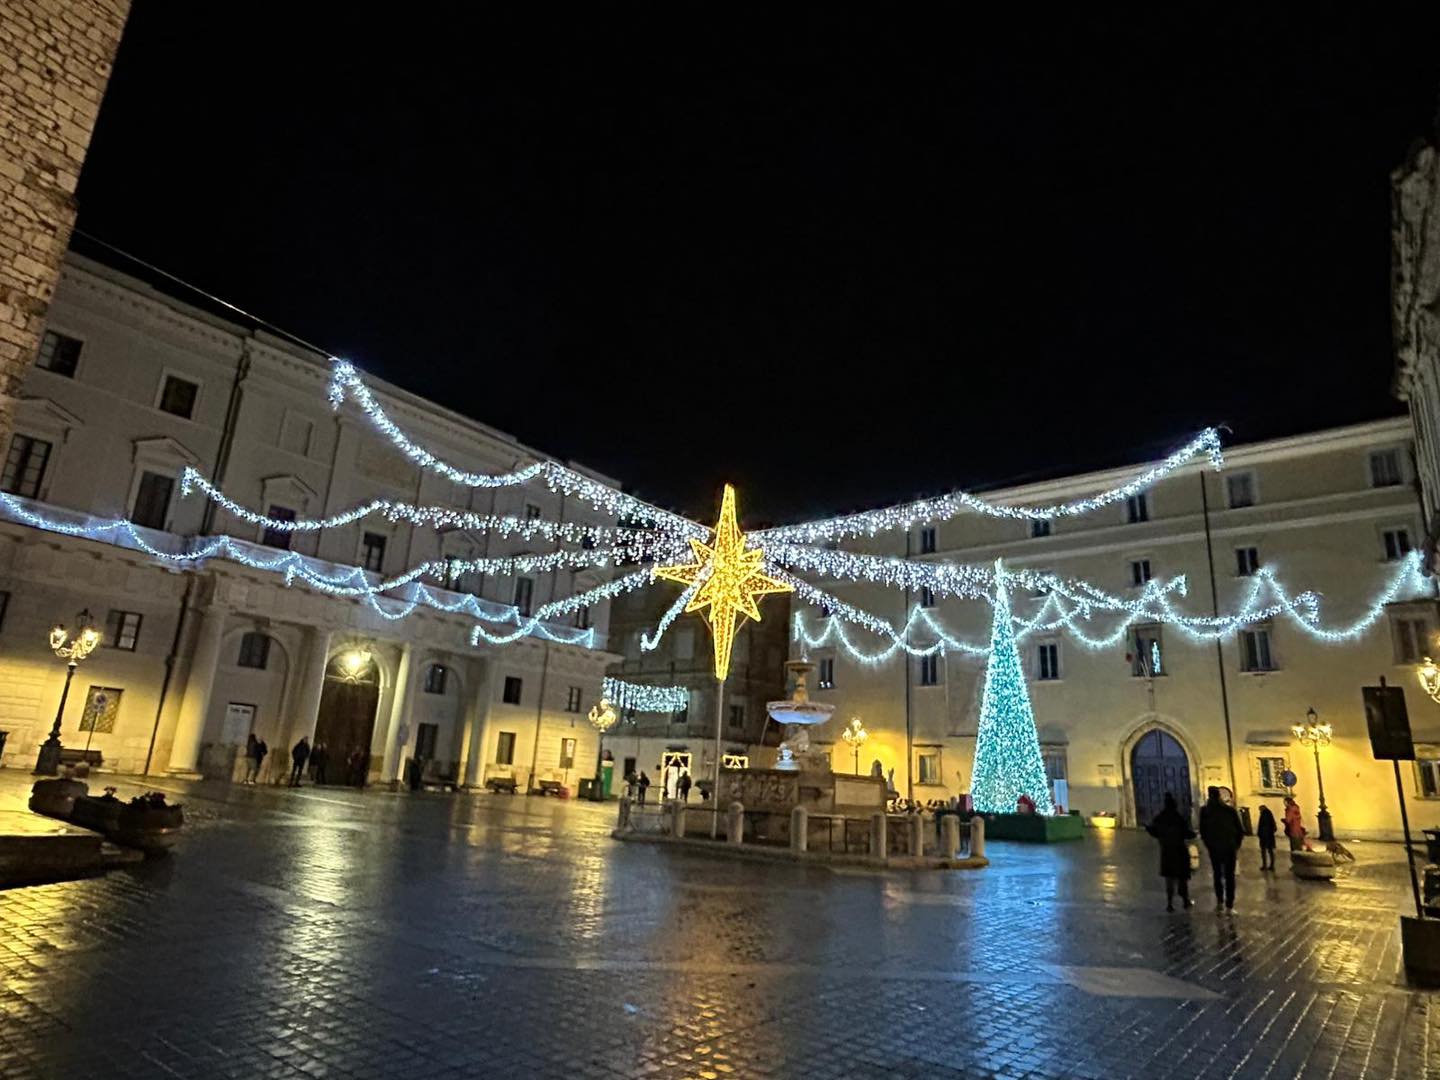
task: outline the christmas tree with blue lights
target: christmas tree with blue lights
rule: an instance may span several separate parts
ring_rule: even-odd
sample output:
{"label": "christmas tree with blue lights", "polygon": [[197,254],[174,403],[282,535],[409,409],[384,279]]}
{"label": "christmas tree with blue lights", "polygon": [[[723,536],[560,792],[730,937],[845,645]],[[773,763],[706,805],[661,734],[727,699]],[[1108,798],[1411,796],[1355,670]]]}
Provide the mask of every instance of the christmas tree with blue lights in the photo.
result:
{"label": "christmas tree with blue lights", "polygon": [[1037,813],[1049,815],[1053,812],[1048,780],[1015,635],[1008,592],[1007,576],[997,560],[991,646],[982,699],[973,767],[971,793],[975,811],[990,813],[1015,813],[1019,797],[1025,795],[1034,801]]}

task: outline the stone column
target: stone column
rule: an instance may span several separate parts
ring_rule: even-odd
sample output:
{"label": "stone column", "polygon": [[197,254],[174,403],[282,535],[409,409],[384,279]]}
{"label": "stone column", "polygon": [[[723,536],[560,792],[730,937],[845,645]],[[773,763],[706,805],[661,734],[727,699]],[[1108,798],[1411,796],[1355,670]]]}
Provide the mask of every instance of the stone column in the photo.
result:
{"label": "stone column", "polygon": [[466,737],[463,754],[461,780],[466,788],[477,788],[484,784],[483,772],[488,743],[492,689],[491,684],[491,664],[485,659],[475,659],[470,667],[473,674],[472,691],[465,718]]}
{"label": "stone column", "polygon": [[958,816],[952,814],[945,816],[942,820],[943,853],[946,858],[953,859],[958,857],[960,846],[960,821]]}
{"label": "stone column", "polygon": [[392,703],[391,718],[389,722],[380,775],[381,782],[389,782],[400,778],[404,763],[404,748],[414,736],[413,723],[415,692],[423,675],[412,645],[406,643],[402,651]]}
{"label": "stone column", "polygon": [[210,607],[202,613],[171,751],[168,773],[197,778],[200,748],[209,709],[228,611],[220,607]]}
{"label": "stone column", "polygon": [[329,654],[331,632],[325,628],[309,627],[306,631],[306,654],[303,673],[294,698],[295,711],[285,745],[271,748],[272,755],[278,751],[287,772],[290,767],[290,750],[303,737],[314,741]]}
{"label": "stone column", "polygon": [[970,820],[970,835],[969,856],[977,858],[985,857],[985,827],[984,818],[977,813]]}
{"label": "stone column", "polygon": [[795,806],[791,811],[790,832],[790,848],[792,852],[806,853],[808,845],[808,812],[804,806]]}
{"label": "stone column", "polygon": [[871,821],[870,854],[882,860],[887,859],[887,815],[883,813],[876,813],[871,815]]}
{"label": "stone column", "polygon": [[742,803],[734,802],[728,807],[727,834],[727,842],[734,845],[739,845],[743,844],[744,809]]}

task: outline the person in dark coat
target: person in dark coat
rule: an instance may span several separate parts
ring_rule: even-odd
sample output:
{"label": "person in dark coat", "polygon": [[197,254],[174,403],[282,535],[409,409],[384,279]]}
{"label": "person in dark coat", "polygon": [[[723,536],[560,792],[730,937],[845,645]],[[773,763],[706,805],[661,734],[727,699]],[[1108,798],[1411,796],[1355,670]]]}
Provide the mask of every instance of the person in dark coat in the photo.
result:
{"label": "person in dark coat", "polygon": [[1208,790],[1208,799],[1199,816],[1199,832],[1210,859],[1212,871],[1217,913],[1233,913],[1235,890],[1235,871],[1238,852],[1243,840],[1243,826],[1236,810],[1222,801],[1217,786],[1210,786]]}
{"label": "person in dark coat", "polygon": [[325,784],[329,753],[327,746],[322,742],[317,742],[312,751],[310,759],[313,779],[316,784]]}
{"label": "person in dark coat", "polygon": [[681,776],[678,785],[679,792],[682,802],[688,803],[688,797],[692,787],[692,781],[690,773],[687,769]]}
{"label": "person in dark coat", "polygon": [[1270,809],[1266,806],[1262,805],[1260,809],[1256,828],[1256,832],[1262,860],[1261,867],[1262,871],[1275,869],[1275,857],[1277,826],[1276,820]]}
{"label": "person in dark coat", "polygon": [[1162,810],[1147,827],[1147,831],[1160,842],[1160,871],[1166,882],[1167,911],[1173,911],[1174,895],[1178,891],[1183,907],[1189,908],[1194,905],[1188,894],[1188,883],[1191,871],[1188,841],[1194,838],[1195,834],[1186,818],[1180,814],[1176,800],[1172,794],[1166,793]]}
{"label": "person in dark coat", "polygon": [[639,805],[644,806],[646,802],[646,795],[651,782],[646,773],[642,771],[640,775],[638,783],[639,797]]}
{"label": "person in dark coat", "polygon": [[289,786],[294,787],[299,787],[310,753],[310,745],[307,737],[302,737],[292,749],[292,771]]}

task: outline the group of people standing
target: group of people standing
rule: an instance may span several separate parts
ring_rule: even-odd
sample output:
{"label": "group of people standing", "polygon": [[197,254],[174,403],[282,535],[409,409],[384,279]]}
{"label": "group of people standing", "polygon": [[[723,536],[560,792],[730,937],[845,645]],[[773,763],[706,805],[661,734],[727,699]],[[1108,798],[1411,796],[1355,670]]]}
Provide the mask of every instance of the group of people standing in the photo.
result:
{"label": "group of people standing", "polygon": [[[642,806],[646,804],[647,793],[652,781],[643,770],[637,775],[633,771],[626,776],[627,794],[638,799],[638,805]],[[675,797],[687,803],[692,786],[692,778],[689,769],[682,769],[674,780]]]}
{"label": "group of people standing", "polygon": [[[312,745],[307,737],[302,737],[291,750],[292,767],[287,785],[298,788],[307,774],[314,784],[333,783],[330,772],[332,762],[329,747],[321,740]],[[246,771],[243,783],[250,785],[256,784],[265,758],[270,751],[265,741],[252,732],[247,738],[246,755]],[[345,759],[345,783],[358,787],[364,787],[368,766],[368,756],[356,746]]]}
{"label": "group of people standing", "polygon": [[[1207,792],[1207,801],[1200,811],[1198,833],[1210,862],[1217,913],[1233,914],[1235,898],[1235,874],[1239,851],[1245,838],[1244,826],[1236,809],[1223,800],[1218,787],[1210,786]],[[1146,830],[1160,842],[1160,871],[1166,882],[1167,911],[1173,911],[1177,892],[1183,907],[1194,906],[1189,894],[1189,879],[1193,870],[1198,869],[1198,852],[1190,842],[1197,837],[1187,817],[1180,813],[1175,796],[1166,792],[1162,809]],[[1261,871],[1274,871],[1277,823],[1269,807],[1261,806],[1255,831],[1261,854]],[[1283,814],[1284,830],[1292,850],[1302,849],[1306,841],[1299,808],[1292,797],[1286,796]]]}

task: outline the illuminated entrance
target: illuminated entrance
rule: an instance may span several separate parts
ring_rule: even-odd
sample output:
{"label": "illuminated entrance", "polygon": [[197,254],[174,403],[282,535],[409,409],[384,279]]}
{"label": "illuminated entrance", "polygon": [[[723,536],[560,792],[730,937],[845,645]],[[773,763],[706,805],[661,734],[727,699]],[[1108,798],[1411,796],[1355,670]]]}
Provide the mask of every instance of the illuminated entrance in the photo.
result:
{"label": "illuminated entrance", "polygon": [[[360,784],[368,772],[372,737],[380,690],[378,668],[369,649],[349,649],[335,656],[327,667],[312,750],[323,743],[326,750],[326,781],[333,783]],[[351,757],[358,749],[359,761],[352,768]]]}

